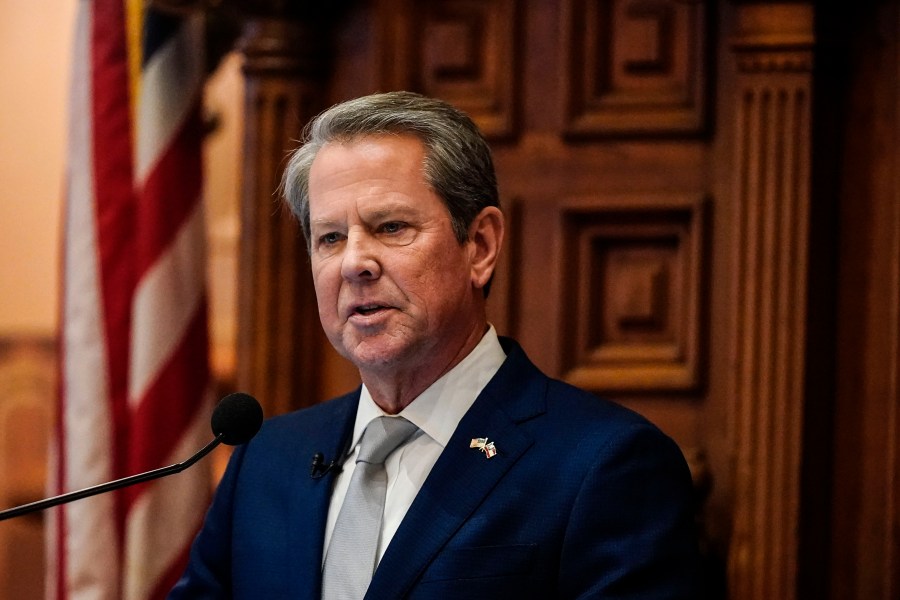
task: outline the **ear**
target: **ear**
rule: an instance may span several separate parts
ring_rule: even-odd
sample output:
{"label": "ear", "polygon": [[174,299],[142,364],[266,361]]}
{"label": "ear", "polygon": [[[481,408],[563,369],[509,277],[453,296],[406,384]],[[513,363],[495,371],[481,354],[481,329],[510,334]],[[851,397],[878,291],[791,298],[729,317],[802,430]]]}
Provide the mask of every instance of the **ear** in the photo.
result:
{"label": "ear", "polygon": [[504,216],[498,207],[490,206],[484,208],[475,218],[470,226],[468,243],[472,284],[477,289],[484,288],[493,275],[498,259],[504,235]]}

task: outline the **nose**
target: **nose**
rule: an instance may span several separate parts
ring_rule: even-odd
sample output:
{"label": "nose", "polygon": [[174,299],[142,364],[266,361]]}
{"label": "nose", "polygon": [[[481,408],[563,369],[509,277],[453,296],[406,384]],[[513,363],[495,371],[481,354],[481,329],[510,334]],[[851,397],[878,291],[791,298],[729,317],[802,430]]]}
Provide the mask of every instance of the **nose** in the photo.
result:
{"label": "nose", "polygon": [[367,233],[351,231],[348,236],[341,264],[342,277],[348,281],[364,281],[377,279],[381,274],[381,269],[377,242]]}

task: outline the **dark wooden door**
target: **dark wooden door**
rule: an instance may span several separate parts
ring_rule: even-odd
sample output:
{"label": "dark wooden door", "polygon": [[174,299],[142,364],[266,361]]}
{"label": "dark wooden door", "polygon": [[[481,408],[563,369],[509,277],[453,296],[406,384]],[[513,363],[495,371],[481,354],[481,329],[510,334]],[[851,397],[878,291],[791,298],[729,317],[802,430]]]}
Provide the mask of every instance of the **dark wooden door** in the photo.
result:
{"label": "dark wooden door", "polygon": [[[726,262],[713,260],[717,243],[727,243],[728,236],[714,237],[715,214],[727,215],[712,174],[718,166],[712,69],[715,55],[716,13],[703,3],[560,0],[437,1],[383,0],[359,5],[341,20],[331,101],[379,90],[409,89],[445,99],[470,113],[492,143],[508,229],[503,260],[492,293],[489,316],[501,333],[517,337],[533,360],[548,373],[639,410],[675,438],[691,461],[702,497],[711,487],[725,491],[729,462],[724,414],[710,414],[709,394],[724,396],[724,376],[710,382],[711,367],[722,373],[726,365],[727,336],[711,344],[710,294],[728,290]],[[724,579],[726,514],[718,528],[716,580]]]}
{"label": "dark wooden door", "polygon": [[[487,134],[494,150],[509,235],[491,301],[490,317],[501,333],[515,336],[543,370],[644,413],[679,443],[693,468],[708,566],[705,576],[711,597],[728,597],[754,599],[820,597],[831,587],[821,573],[838,557],[832,524],[853,531],[873,524],[873,515],[833,524],[832,511],[857,507],[857,496],[836,494],[832,482],[834,382],[849,375],[837,362],[836,205],[838,127],[834,127],[834,89],[819,84],[838,56],[818,44],[814,3],[657,0],[370,0],[344,3],[336,13],[261,18],[249,24],[248,154],[253,161],[245,172],[244,302],[239,380],[271,388],[275,412],[309,404],[356,385],[353,369],[335,357],[319,334],[306,271],[308,266],[294,230],[273,216],[272,199],[281,157],[306,120],[330,103],[376,91],[408,89],[443,98],[468,111]],[[879,499],[892,501],[895,483]],[[881,272],[895,273],[889,263],[878,263]]]}

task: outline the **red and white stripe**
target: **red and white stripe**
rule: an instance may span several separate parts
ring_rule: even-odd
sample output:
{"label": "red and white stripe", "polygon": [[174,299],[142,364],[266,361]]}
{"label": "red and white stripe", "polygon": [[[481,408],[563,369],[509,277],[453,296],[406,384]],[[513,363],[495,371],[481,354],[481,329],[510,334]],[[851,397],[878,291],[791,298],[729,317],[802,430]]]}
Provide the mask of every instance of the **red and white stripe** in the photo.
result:
{"label": "red and white stripe", "polygon": [[[201,146],[200,93],[203,80],[202,23],[190,18],[145,61],[140,73],[130,72],[124,0],[80,0],[74,61],[65,226],[59,408],[51,485],[54,493],[77,489],[182,461],[210,440],[204,248],[205,235],[201,196]],[[201,464],[181,474],[53,509],[48,520],[48,599],[163,598],[180,573],[208,501],[209,475]],[[142,90],[133,111],[132,89]]]}

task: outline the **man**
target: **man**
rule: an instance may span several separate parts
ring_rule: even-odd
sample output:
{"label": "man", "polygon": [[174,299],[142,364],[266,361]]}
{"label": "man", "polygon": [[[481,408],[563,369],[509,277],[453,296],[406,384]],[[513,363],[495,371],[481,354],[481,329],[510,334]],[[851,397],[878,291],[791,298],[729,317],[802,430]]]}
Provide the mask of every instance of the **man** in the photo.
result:
{"label": "man", "polygon": [[[301,222],[307,239],[321,322],[332,345],[358,367],[363,387],[330,402],[267,421],[255,439],[235,451],[173,598],[508,598],[694,598],[695,554],[689,473],[675,444],[638,415],[541,374],[512,339],[499,338],[485,318],[485,302],[503,238],[504,225],[489,148],[470,118],[445,103],[404,92],[369,96],[337,105],[316,118],[285,171],[284,186],[288,204]],[[392,440],[386,450],[371,451],[374,436]]]}

